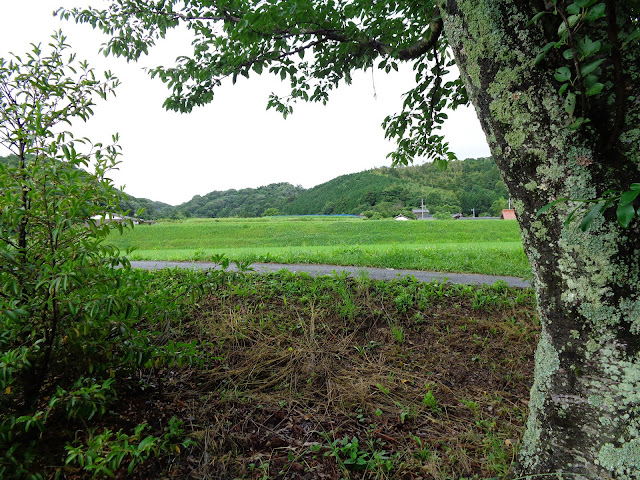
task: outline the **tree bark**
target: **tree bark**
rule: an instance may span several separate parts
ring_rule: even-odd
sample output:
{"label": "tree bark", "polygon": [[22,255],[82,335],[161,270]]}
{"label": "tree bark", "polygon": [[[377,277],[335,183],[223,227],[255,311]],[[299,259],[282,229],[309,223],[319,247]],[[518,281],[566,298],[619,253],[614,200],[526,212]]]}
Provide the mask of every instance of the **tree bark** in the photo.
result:
{"label": "tree bark", "polygon": [[[529,403],[530,413],[514,476],[539,479],[541,474],[555,474],[546,478],[589,479],[639,479],[640,473],[640,223],[636,217],[627,230],[618,225],[614,207],[597,216],[588,232],[581,232],[577,222],[564,226],[568,214],[578,203],[562,204],[537,217],[538,209],[558,198],[595,199],[609,190],[627,190],[632,182],[640,182],[640,51],[637,39],[621,49],[616,59],[610,51],[598,74],[605,88],[600,95],[585,97],[589,103],[575,107],[578,113],[583,107],[591,122],[574,132],[566,127],[572,121],[564,109],[554,71],[567,63],[560,50],[551,49],[539,66],[533,60],[546,43],[557,40],[560,17],[547,13],[534,26],[525,24],[546,6],[542,1],[488,0],[441,0],[440,7],[444,21],[444,30],[496,161],[515,204],[525,249],[532,267],[542,331],[536,355],[535,378]],[[626,2],[617,2],[617,39],[634,28]],[[604,43],[613,38],[601,22],[579,32]],[[624,124],[619,128],[621,113],[619,105],[623,105]]]}

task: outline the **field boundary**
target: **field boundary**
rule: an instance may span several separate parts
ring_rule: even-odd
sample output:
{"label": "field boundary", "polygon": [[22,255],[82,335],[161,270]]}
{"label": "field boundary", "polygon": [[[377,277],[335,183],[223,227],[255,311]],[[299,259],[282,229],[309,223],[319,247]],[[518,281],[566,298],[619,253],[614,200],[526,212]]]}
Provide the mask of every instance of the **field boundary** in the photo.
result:
{"label": "field boundary", "polygon": [[[342,266],[336,265],[259,263],[252,263],[251,267],[255,273],[265,273],[276,272],[284,269],[294,273],[304,272],[314,276],[340,274],[345,274],[351,277],[367,277],[380,280],[389,280],[404,276],[413,276],[419,281],[427,283],[432,282],[448,282],[454,284],[479,285],[492,285],[499,281],[504,282],[510,287],[531,288],[529,280],[517,277],[462,273],[452,273],[368,267]],[[219,269],[217,264],[210,262],[149,261],[131,261],[131,266],[138,269],[155,270],[170,268],[180,268],[197,270]],[[233,264],[229,266],[229,270],[238,271],[237,267]]]}

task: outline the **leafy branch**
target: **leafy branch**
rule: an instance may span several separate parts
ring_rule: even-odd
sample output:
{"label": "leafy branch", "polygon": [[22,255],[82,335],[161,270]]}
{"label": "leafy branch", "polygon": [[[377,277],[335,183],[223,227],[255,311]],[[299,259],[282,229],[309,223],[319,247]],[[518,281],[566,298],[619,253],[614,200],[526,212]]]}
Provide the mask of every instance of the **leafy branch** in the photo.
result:
{"label": "leafy branch", "polygon": [[640,194],[640,183],[632,183],[627,191],[623,192],[607,192],[601,197],[594,199],[574,199],[566,197],[559,198],[547,204],[537,212],[537,218],[556,205],[568,202],[578,202],[581,204],[572,210],[565,221],[564,225],[570,224],[578,215],[583,209],[582,205],[594,204],[588,210],[581,220],[579,227],[582,231],[587,231],[598,214],[613,206],[617,203],[616,215],[619,225],[624,228],[628,228],[632,220],[640,211],[635,208],[634,203]]}

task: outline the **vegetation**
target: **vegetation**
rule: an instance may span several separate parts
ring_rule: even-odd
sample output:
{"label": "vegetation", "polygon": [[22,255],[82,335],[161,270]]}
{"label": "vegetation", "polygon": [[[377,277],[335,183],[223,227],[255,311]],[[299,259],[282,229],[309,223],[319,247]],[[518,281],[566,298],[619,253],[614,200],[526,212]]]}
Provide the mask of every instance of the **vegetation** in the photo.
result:
{"label": "vegetation", "polygon": [[292,201],[303,189],[287,183],[277,183],[253,189],[248,188],[239,190],[214,191],[202,196],[196,195],[189,201],[175,208],[179,216],[194,217],[259,217],[268,209],[284,210],[287,203]]}
{"label": "vegetation", "polygon": [[[366,212],[379,218],[389,218],[401,213],[415,219],[412,209],[420,206],[423,199],[430,212],[463,213],[468,216],[476,215],[499,216],[502,209],[507,207],[506,189],[500,178],[494,162],[490,159],[469,159],[454,162],[445,171],[432,164],[411,167],[383,168],[342,176],[307,190],[285,183],[273,184],[255,189],[215,191],[203,196],[196,195],[193,199],[170,210],[156,208],[150,218],[162,218],[207,217],[211,218],[263,216],[265,212],[288,215],[345,214],[357,215]],[[131,210],[144,207],[145,203],[130,203]]]}
{"label": "vegetation", "polygon": [[219,254],[224,254],[233,261],[254,262],[333,264],[453,272],[466,272],[529,277],[530,269],[522,248],[517,223],[503,220],[465,221],[458,220],[419,222],[397,222],[392,220],[366,221],[358,219],[327,217],[280,217],[255,219],[194,219],[183,221],[162,222],[152,225],[143,225],[110,237],[110,242],[122,249],[134,248],[129,258],[136,260],[194,260],[207,261]]}
{"label": "vegetation", "polygon": [[[181,358],[184,347],[179,345],[169,349],[146,332],[143,327],[177,313],[183,299],[166,297],[161,289],[153,305],[140,301],[145,288],[117,249],[104,243],[111,229],[123,229],[122,223],[94,222],[91,217],[122,214],[118,207],[119,198],[106,173],[117,164],[118,144],[104,145],[75,138],[61,126],[91,116],[95,96],[106,98],[119,83],[108,71],[100,82],[87,64],[68,56],[64,35],[57,33],[45,52],[39,45],[23,56],[0,61],[0,144],[14,153],[10,160],[0,164],[0,388],[0,479],[44,479],[42,459],[52,447],[69,449],[68,463],[76,462],[87,472],[108,476],[126,460],[132,468],[146,458],[174,453],[172,448],[183,441],[180,424],[174,421],[169,431],[159,437],[143,434],[148,425],[135,426],[133,435],[95,430],[118,395],[117,381],[153,359],[159,364]],[[182,293],[189,293],[197,284],[176,287]]]}
{"label": "vegetation", "polygon": [[[128,356],[139,359],[131,363],[116,359],[115,382],[102,381],[91,389],[81,386],[52,395],[67,407],[47,417],[38,452],[28,471],[40,471],[45,479],[58,470],[66,477],[87,478],[125,475],[130,470],[139,478],[189,478],[209,476],[246,479],[319,477],[360,479],[405,478],[411,474],[443,479],[503,477],[510,469],[526,416],[526,396],[532,380],[533,351],[538,330],[532,291],[507,288],[499,284],[484,288],[420,283],[408,277],[388,282],[332,276],[316,278],[284,272],[266,275],[221,272],[168,271],[135,273],[135,282],[145,288],[131,293],[146,307],[136,327],[151,349],[141,352],[137,346]],[[92,430],[78,425],[81,411],[96,412],[100,426]],[[23,437],[17,438],[16,449],[24,448]],[[187,285],[199,285],[198,290],[184,290]]]}
{"label": "vegetation", "polygon": [[[89,9],[62,10],[60,15],[87,23],[109,35],[105,52],[136,60],[171,28],[184,27],[193,33],[193,54],[179,57],[174,66],[150,70],[171,89],[164,106],[184,113],[213,100],[215,88],[226,79],[270,73],[289,81],[290,90],[282,96],[271,95],[267,105],[288,117],[296,100],[326,102],[333,89],[352,80],[353,72],[377,69],[388,72],[404,61],[412,65],[416,85],[405,94],[401,112],[384,119],[386,136],[397,141],[397,150],[390,155],[397,164],[424,156],[445,163],[455,158],[438,130],[447,117],[446,109],[473,102],[497,165],[516,208],[537,291],[542,327],[527,431],[517,476],[639,479],[640,397],[634,395],[640,370],[638,347],[640,299],[640,207],[640,133],[637,122],[640,117],[640,29],[638,1],[605,0],[529,1],[513,0],[373,2],[363,1],[288,0],[281,2],[170,0],[162,2],[119,0],[106,2],[104,11]],[[460,76],[448,76],[454,63]],[[582,217],[579,229],[569,220]]]}
{"label": "vegetation", "polygon": [[[508,208],[506,189],[491,158],[453,161],[447,169],[440,169],[436,164],[391,168],[382,168],[341,176],[310,189],[285,183],[236,190],[214,191],[202,196],[196,195],[189,201],[175,207],[164,203],[135,197],[121,193],[120,208],[134,216],[139,210],[145,209],[141,217],[146,220],[196,218],[253,217],[279,215],[358,214],[367,213],[368,217],[389,218],[402,213],[410,218],[416,218],[411,209],[420,207],[422,200],[431,213],[462,213],[467,216],[499,216],[503,208]],[[0,163],[10,161],[10,157],[0,158]]]}
{"label": "vegetation", "polygon": [[120,196],[119,207],[123,212],[127,212],[129,216],[137,216],[144,220],[156,220],[162,218],[175,218],[178,214],[174,206],[158,201],[154,201],[144,198],[140,198],[129,195],[123,192],[120,192]]}

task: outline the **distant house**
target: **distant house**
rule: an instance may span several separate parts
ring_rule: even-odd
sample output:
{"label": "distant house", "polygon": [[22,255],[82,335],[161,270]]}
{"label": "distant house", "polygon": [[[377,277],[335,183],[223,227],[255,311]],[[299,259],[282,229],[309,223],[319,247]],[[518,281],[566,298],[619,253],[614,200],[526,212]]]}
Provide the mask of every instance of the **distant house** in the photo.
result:
{"label": "distant house", "polygon": [[100,225],[103,223],[123,223],[127,221],[132,221],[133,225],[137,225],[141,222],[136,218],[127,216],[123,217],[109,214],[105,214],[104,216],[98,215],[92,216],[91,219],[96,225]]}
{"label": "distant house", "polygon": [[417,220],[424,220],[433,219],[433,216],[427,208],[418,208],[416,209],[412,209],[412,211],[416,216]]}
{"label": "distant house", "polygon": [[516,220],[515,210],[513,209],[503,209],[500,217],[501,219],[510,220]]}
{"label": "distant house", "polygon": [[417,220],[422,220],[433,219],[433,217],[429,210],[425,207],[423,198],[421,201],[421,207],[416,209],[412,209],[412,211],[416,216]]}
{"label": "distant house", "polygon": [[400,221],[406,221],[410,220],[410,219],[402,214],[400,214],[396,216],[395,215],[394,219]]}

